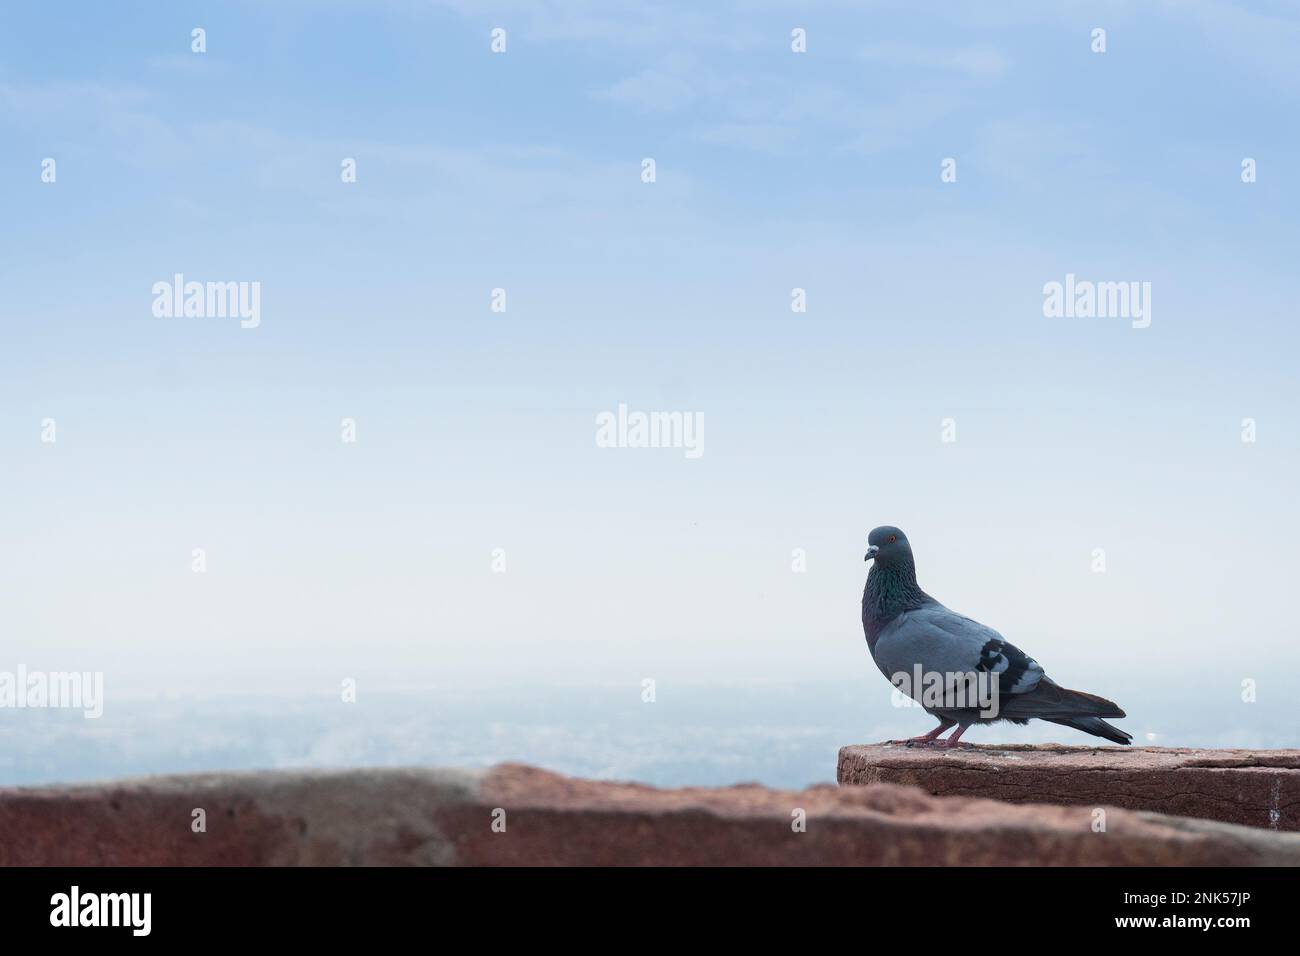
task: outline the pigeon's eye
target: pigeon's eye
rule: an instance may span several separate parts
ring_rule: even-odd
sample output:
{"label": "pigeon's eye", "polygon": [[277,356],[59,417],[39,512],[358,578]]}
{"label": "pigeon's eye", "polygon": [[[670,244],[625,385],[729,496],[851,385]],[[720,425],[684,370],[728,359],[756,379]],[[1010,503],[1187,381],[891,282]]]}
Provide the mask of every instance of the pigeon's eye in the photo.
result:
{"label": "pigeon's eye", "polygon": [[887,543],[891,544],[896,542],[896,535],[890,535],[887,539]]}

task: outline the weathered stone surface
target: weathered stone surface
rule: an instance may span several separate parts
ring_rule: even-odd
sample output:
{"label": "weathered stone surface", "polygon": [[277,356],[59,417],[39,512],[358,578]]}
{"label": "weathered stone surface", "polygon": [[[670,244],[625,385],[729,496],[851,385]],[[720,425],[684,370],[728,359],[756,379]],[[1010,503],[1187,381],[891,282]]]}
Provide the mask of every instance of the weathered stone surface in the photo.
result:
{"label": "weathered stone surface", "polygon": [[[380,769],[333,772],[275,772],[163,777],[88,786],[0,790],[0,865],[300,865],[375,864],[470,865],[552,864],[571,865],[907,865],[1056,864],[1105,865],[1300,865],[1300,836],[1117,809],[1107,810],[1105,832],[1095,832],[1093,807],[1019,806],[984,799],[932,797],[915,788],[885,784],[783,791],[755,786],[662,790],[641,785],[577,780],[522,766],[504,765],[485,772]],[[197,807],[206,812],[206,833],[194,833],[191,826]],[[806,815],[806,832],[793,832],[792,823],[801,809]],[[500,812],[504,811],[505,832],[493,831]]]}
{"label": "weathered stone surface", "polygon": [[837,779],[840,785],[890,783],[919,786],[929,794],[944,796],[977,796],[1012,802],[1124,807],[1287,831],[1300,831],[1300,750],[1212,750],[1045,745],[990,747],[948,750],[885,744],[844,746],[839,753]]}

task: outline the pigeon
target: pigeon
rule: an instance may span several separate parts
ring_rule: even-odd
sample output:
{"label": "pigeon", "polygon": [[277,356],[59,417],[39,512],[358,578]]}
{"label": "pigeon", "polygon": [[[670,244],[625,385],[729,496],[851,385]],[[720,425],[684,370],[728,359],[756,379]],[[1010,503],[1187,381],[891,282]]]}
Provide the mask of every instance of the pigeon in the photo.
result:
{"label": "pigeon", "polygon": [[[1127,716],[1115,703],[1098,696],[1064,688],[1047,677],[1042,667],[993,629],[953,611],[924,592],[917,583],[914,555],[906,535],[897,527],[883,526],[870,531],[865,559],[873,562],[862,598],[862,622],[868,647],[879,670],[897,687],[919,702],[941,724],[924,736],[892,742],[912,745],[954,747],[970,724],[1006,720],[1022,725],[1032,718],[1042,719],[1128,746],[1133,737],[1102,718]],[[983,686],[985,694],[960,693],[964,681],[967,688]],[[945,740],[940,736],[955,725],[957,730]]]}

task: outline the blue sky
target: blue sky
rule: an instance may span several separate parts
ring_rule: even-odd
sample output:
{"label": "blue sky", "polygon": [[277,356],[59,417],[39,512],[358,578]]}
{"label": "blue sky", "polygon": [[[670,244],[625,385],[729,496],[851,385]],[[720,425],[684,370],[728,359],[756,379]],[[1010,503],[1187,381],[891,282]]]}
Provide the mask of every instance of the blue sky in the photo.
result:
{"label": "blue sky", "polygon": [[[871,666],[857,621],[866,531],[885,522],[907,529],[928,591],[1005,633],[1063,683],[1092,691],[1210,681],[1235,716],[1242,678],[1273,694],[1296,692],[1297,632],[1286,602],[1297,574],[1295,315],[1300,17],[1293,4],[1163,4],[278,2],[8,5],[0,15],[0,282],[1,573],[12,590],[0,608],[1,667],[104,669],[108,694],[221,687],[329,693],[345,675],[375,686],[424,680],[639,686],[643,677],[700,683],[860,676],[872,714],[889,716],[888,687]],[[595,416],[620,404],[703,414],[706,453],[595,447]],[[178,272],[197,280],[261,282],[261,324],[154,317],[150,287]],[[1042,286],[1066,276],[1152,283],[1153,323],[1043,317]],[[1137,700],[1131,730],[1161,733],[1170,716]],[[341,418],[358,421],[357,444],[339,442]],[[507,53],[489,52],[492,28],[507,29]],[[792,28],[807,29],[808,53],[790,52]],[[191,573],[192,548],[207,549],[209,572]],[[808,312],[790,312],[793,287],[807,289]],[[207,30],[207,53],[189,51],[193,27]],[[357,159],[358,182],[340,182],[343,158]],[[1258,182],[1241,182],[1242,158],[1257,160]],[[56,419],[58,442],[40,442],[42,419]],[[506,313],[488,309],[495,287],[508,290]],[[957,159],[957,182],[939,181],[945,157]],[[791,573],[792,549],[807,551],[807,573]],[[492,574],[492,549],[506,550],[508,572]],[[1091,52],[1093,28],[1107,29],[1106,53]],[[643,158],[656,159],[657,182],[640,181]],[[57,160],[57,182],[40,181],[44,158]],[[956,420],[957,442],[940,442],[943,419]],[[1240,441],[1245,417],[1257,421],[1258,441]],[[1106,549],[1106,573],[1091,571],[1093,548]]]}

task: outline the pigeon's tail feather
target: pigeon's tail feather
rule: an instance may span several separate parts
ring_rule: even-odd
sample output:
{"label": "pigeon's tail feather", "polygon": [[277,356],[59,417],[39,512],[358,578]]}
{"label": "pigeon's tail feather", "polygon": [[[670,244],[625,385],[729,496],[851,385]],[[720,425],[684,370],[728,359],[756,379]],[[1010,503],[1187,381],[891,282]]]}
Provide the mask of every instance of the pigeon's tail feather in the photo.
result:
{"label": "pigeon's tail feather", "polygon": [[1126,732],[1097,717],[1080,717],[1076,718],[1062,718],[1048,719],[1052,722],[1065,726],[1124,745],[1130,745],[1133,737]]}
{"label": "pigeon's tail feather", "polygon": [[1064,698],[1079,708],[1078,712],[1090,716],[1123,718],[1128,715],[1115,703],[1100,696],[1064,688],[1059,688]]}
{"label": "pigeon's tail feather", "polygon": [[1048,720],[1079,717],[1111,717],[1122,718],[1127,715],[1117,704],[1099,696],[1065,688],[1044,677],[1031,692],[1003,697],[1001,704],[1001,715],[1007,718],[1018,717],[1035,717]]}

